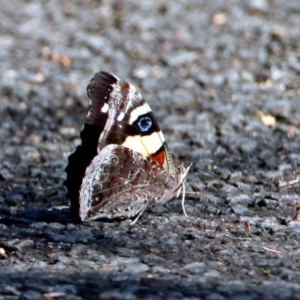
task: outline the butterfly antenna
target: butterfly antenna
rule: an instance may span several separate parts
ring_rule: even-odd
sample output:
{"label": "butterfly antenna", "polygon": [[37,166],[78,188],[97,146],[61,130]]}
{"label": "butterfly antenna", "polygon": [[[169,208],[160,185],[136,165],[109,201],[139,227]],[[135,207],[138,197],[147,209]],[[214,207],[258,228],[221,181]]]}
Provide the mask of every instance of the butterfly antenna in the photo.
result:
{"label": "butterfly antenna", "polygon": [[185,184],[183,181],[182,186],[182,192],[181,190],[182,198],[181,203],[183,212],[186,217],[189,218],[188,214],[186,212],[184,204],[185,200],[185,196],[186,192],[185,188]]}
{"label": "butterfly antenna", "polygon": [[209,175],[219,180],[227,183],[228,184],[233,186],[237,188],[240,188],[240,185],[237,184],[228,180],[220,178],[219,176],[213,173],[203,169],[196,167],[195,170],[199,172],[200,171]]}

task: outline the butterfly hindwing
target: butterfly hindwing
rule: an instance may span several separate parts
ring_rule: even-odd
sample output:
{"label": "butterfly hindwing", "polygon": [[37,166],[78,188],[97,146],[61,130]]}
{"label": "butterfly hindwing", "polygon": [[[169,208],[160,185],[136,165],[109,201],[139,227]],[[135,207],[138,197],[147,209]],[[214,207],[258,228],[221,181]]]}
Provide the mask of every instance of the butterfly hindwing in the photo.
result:
{"label": "butterfly hindwing", "polygon": [[176,190],[176,178],[167,173],[165,169],[158,163],[126,147],[115,145],[108,145],[95,157],[86,171],[80,191],[80,215],[82,220],[91,220],[99,218],[130,218],[143,211],[146,206],[153,204],[164,199],[166,201],[173,197]]}

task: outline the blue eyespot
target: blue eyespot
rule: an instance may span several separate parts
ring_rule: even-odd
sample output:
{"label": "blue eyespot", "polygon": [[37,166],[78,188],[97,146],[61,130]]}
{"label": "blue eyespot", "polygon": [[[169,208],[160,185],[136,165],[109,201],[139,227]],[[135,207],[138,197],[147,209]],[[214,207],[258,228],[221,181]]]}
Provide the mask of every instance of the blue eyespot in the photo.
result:
{"label": "blue eyespot", "polygon": [[147,132],[150,129],[152,125],[152,121],[150,117],[144,117],[139,120],[138,125],[139,129],[143,132]]}

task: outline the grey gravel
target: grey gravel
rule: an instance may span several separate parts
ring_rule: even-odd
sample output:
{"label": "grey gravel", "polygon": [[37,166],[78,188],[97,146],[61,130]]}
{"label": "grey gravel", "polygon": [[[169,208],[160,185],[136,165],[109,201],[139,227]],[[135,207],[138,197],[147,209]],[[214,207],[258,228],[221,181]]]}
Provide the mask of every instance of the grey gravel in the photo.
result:
{"label": "grey gravel", "polygon": [[[299,31],[300,1],[270,1],[262,0],[240,1],[149,1],[30,1],[2,0],[0,10],[0,240],[0,299],[203,299],[207,300],[240,299],[300,299],[299,248],[300,223],[296,208],[300,203],[300,135],[299,80],[300,61]],[[187,179],[187,189],[194,192],[186,196],[185,208],[190,218],[183,216],[180,198],[165,205],[147,209],[136,225],[130,226],[130,220],[81,224],[70,216],[63,185],[67,157],[80,143],[79,134],[89,104],[86,94],[86,87],[94,73],[100,70],[109,71],[137,86],[152,107],[175,158],[195,162]],[[205,171],[218,175],[220,181]]]}

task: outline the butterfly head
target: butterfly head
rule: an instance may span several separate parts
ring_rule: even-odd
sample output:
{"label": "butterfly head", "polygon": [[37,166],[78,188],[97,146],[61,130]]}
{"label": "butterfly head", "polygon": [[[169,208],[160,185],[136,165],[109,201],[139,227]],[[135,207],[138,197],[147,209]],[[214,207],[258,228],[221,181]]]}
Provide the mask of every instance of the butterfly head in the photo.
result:
{"label": "butterfly head", "polygon": [[182,187],[184,183],[184,180],[187,175],[192,164],[193,163],[187,162],[181,162],[179,163],[175,162],[175,173],[174,175],[170,175],[164,189],[163,194],[158,197],[155,201],[155,202],[160,204],[165,203],[171,199],[180,195]]}
{"label": "butterfly head", "polygon": [[181,162],[177,167],[177,173],[179,177],[180,175],[180,181],[182,182],[186,177],[188,173],[191,166],[192,166],[192,162]]}
{"label": "butterfly head", "polygon": [[178,185],[176,197],[178,197],[181,191],[181,188],[184,183],[183,182],[187,175],[192,164],[191,162],[181,162],[180,164],[176,166],[176,173]]}

